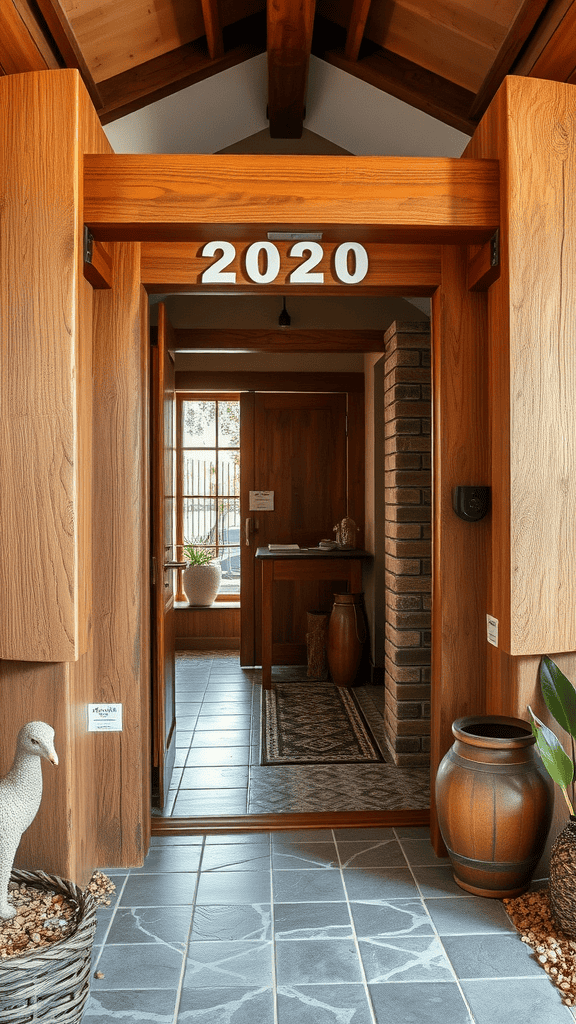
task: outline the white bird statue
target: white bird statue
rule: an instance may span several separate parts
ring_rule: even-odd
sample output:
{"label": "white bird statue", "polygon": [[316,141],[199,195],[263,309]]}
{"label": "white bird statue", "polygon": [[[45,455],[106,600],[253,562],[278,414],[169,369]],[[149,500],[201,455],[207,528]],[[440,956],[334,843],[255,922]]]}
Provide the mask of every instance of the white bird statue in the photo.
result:
{"label": "white bird statue", "polygon": [[8,902],[8,888],[13,862],[22,835],[35,818],[40,805],[42,793],[42,774],[40,758],[43,757],[58,766],[58,759],[54,746],[54,729],[44,722],[34,721],[26,724],[19,732],[14,760],[9,772],[0,782],[0,918],[7,920],[15,916],[17,910]]}

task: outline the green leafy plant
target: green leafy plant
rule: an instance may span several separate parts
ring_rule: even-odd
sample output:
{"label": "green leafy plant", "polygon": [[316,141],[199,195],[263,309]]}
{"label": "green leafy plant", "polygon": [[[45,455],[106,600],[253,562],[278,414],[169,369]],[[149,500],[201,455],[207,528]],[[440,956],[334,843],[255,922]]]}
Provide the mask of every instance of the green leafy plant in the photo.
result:
{"label": "green leafy plant", "polygon": [[544,765],[550,776],[560,787],[571,815],[574,816],[574,807],[568,795],[568,787],[572,786],[574,779],[574,741],[576,737],[576,689],[553,661],[547,656],[542,659],[540,667],[540,681],[543,698],[548,709],[556,721],[572,738],[572,758],[567,754],[554,732],[541,721],[528,705],[528,710],[532,718],[532,730]]}
{"label": "green leafy plant", "polygon": [[190,565],[194,565],[201,566],[210,564],[214,558],[214,552],[210,549],[197,547],[193,544],[190,543],[183,546],[183,552],[186,559]]}

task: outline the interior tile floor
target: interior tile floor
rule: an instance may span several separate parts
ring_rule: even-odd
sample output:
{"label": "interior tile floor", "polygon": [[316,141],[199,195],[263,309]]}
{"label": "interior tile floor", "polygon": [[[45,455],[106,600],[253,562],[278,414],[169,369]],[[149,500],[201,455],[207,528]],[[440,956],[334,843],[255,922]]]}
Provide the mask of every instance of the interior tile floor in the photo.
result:
{"label": "interior tile floor", "polygon": [[94,977],[83,1024],[186,1024],[470,1024],[571,1024],[573,1016],[515,931],[500,902],[471,896],[456,886],[446,861],[435,857],[425,828],[327,830],[154,838],[143,869],[107,872],[118,886],[112,907],[99,909],[93,968],[104,976]]}
{"label": "interior tile floor", "polygon": [[[176,661],[176,759],[171,788],[164,809],[155,808],[152,813],[180,817],[226,816],[242,814],[397,809],[422,809],[429,806],[429,771],[425,768],[398,768],[392,764],[293,766],[264,767],[260,765],[261,710],[261,670],[240,668],[237,652],[199,653],[179,652]],[[384,688],[364,686],[355,689],[376,739],[385,753],[383,708]]]}

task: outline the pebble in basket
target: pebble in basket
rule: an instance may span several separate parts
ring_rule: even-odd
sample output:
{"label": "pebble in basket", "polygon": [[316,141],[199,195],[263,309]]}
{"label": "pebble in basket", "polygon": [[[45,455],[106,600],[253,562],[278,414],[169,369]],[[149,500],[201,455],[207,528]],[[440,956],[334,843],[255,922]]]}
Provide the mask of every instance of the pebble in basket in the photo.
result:
{"label": "pebble in basket", "polygon": [[[559,668],[549,657],[543,657],[540,668],[540,683],[545,704],[556,721],[572,737],[572,758],[567,754],[554,732],[549,728],[528,708],[533,720],[532,728],[544,766],[552,778],[560,787],[568,808],[570,820],[558,835],[552,847],[550,861],[550,905],[556,924],[569,936],[576,937],[576,818],[573,805],[574,765],[574,741],[576,737],[576,689]],[[572,801],[569,795],[569,787],[572,791]]]}

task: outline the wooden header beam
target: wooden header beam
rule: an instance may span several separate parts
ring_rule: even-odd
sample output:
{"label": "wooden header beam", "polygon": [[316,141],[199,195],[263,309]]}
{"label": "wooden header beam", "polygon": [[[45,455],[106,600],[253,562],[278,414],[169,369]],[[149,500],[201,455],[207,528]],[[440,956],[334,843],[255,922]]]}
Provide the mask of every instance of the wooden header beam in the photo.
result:
{"label": "wooden header beam", "polygon": [[181,328],[174,330],[176,351],[223,351],[240,350],[244,352],[325,352],[330,353],[357,352],[374,352],[383,351],[383,330],[281,329],[276,330]]}
{"label": "wooden header beam", "polygon": [[190,155],[171,155],[87,155],[84,162],[84,220],[97,240],[174,241],[217,239],[225,231],[227,238],[265,239],[267,230],[322,230],[330,240],[368,240],[391,242],[460,243],[484,243],[499,225],[499,167],[497,161],[442,158]]}

